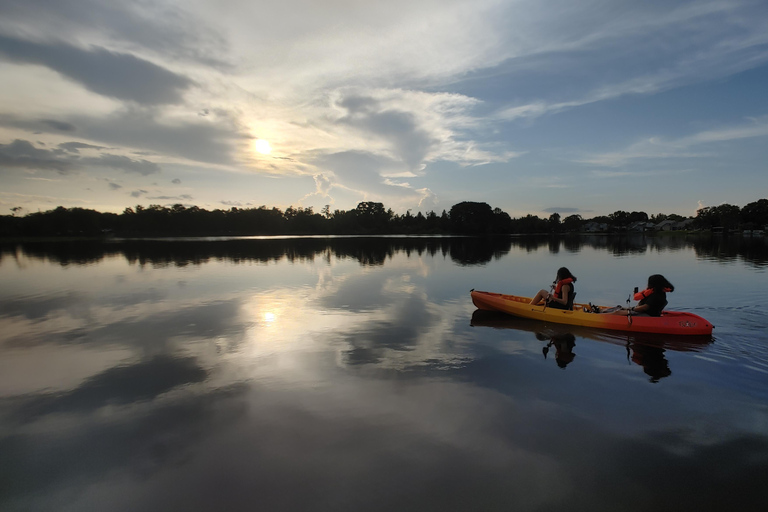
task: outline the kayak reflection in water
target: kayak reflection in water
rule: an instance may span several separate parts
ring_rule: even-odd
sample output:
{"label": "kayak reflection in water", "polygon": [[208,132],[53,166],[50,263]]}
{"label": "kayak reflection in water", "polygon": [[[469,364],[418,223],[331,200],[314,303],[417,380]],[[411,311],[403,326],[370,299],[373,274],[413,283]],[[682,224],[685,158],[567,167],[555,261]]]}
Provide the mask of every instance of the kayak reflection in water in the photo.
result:
{"label": "kayak reflection in water", "polygon": [[[559,367],[564,369],[567,365],[573,361],[576,355],[572,352],[575,345],[575,336],[570,333],[564,333],[551,336],[547,345],[542,350],[542,351],[546,360],[550,346],[555,346],[555,360]],[[537,338],[545,340],[548,338],[542,335],[537,334]]]}
{"label": "kayak reflection in water", "polygon": [[[626,345],[628,361],[641,366],[643,370],[650,378],[650,382],[657,383],[662,379],[671,375],[671,370],[663,348],[645,345],[628,341]],[[576,356],[573,352],[575,345],[575,336],[567,331],[549,336],[542,333],[536,333],[537,339],[549,342],[541,349],[546,360],[551,347],[555,346],[555,360],[558,366],[563,369],[574,360]]]}

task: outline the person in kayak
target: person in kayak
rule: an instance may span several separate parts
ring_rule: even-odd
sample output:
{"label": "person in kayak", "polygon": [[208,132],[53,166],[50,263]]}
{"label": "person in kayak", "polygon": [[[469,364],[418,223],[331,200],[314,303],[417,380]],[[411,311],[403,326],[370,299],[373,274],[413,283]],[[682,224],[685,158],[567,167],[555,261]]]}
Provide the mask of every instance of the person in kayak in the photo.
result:
{"label": "person in kayak", "polygon": [[637,306],[627,309],[621,309],[610,313],[624,316],[631,315],[645,315],[657,317],[661,316],[663,310],[668,303],[666,293],[674,291],[674,287],[662,274],[649,275],[647,289],[640,292],[635,292],[634,299],[639,301]]}
{"label": "person in kayak", "polygon": [[552,283],[554,289],[551,293],[543,289],[538,292],[535,297],[531,300],[530,304],[535,305],[545,305],[548,307],[558,309],[572,309],[575,293],[573,283],[578,279],[565,267],[561,267],[557,272],[556,280]]}

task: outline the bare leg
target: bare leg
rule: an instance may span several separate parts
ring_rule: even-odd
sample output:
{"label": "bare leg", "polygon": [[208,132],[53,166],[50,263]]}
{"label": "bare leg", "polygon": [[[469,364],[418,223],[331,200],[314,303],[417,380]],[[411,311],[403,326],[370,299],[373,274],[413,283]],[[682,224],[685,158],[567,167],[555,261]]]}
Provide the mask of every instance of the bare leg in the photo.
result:
{"label": "bare leg", "polygon": [[531,301],[529,304],[537,305],[544,300],[549,293],[547,290],[546,290],[541,289]]}

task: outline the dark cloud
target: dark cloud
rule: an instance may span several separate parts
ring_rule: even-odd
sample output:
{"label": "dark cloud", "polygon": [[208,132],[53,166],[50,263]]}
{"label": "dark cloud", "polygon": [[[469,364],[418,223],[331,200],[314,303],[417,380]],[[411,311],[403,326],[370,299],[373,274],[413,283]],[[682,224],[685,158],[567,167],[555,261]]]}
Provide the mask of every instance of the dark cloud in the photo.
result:
{"label": "dark cloud", "polygon": [[16,128],[37,134],[44,133],[54,133],[76,131],[76,125],[62,120],[46,119],[24,119],[8,114],[0,113],[0,126]]}
{"label": "dark cloud", "polygon": [[55,129],[59,131],[75,131],[76,127],[69,123],[56,120],[48,119],[41,119],[40,122]]}
{"label": "dark cloud", "polygon": [[94,149],[99,150],[106,149],[105,147],[78,142],[66,142],[58,145],[58,147],[64,150],[69,152],[78,153],[80,149]]}
{"label": "dark cloud", "polygon": [[[183,124],[169,125],[159,123],[153,115],[142,109],[125,109],[104,117],[75,116],[65,121],[77,127],[79,137],[93,141],[103,142],[112,146],[137,149],[133,154],[142,155],[163,154],[177,156],[199,162],[231,165],[236,162],[233,158],[234,144],[238,141],[251,139],[249,135],[243,132],[237,124],[225,117],[219,122],[200,121],[196,124]],[[37,120],[24,119],[8,114],[0,114],[0,125],[34,132],[61,133],[50,126]]]}
{"label": "dark cloud", "polygon": [[144,194],[148,193],[148,191],[140,189],[141,190],[135,190],[130,193],[131,196],[135,198],[137,198]]}
{"label": "dark cloud", "polygon": [[113,190],[117,190],[123,188],[122,186],[118,184],[113,182],[109,182],[109,187]]}
{"label": "dark cloud", "polygon": [[431,150],[441,142],[419,126],[415,116],[411,112],[399,111],[389,108],[374,98],[366,96],[350,95],[341,100],[338,105],[347,110],[347,115],[341,118],[338,122],[363,130],[389,141],[398,156],[407,167],[409,171],[417,171]]}
{"label": "dark cloud", "polygon": [[90,140],[101,141],[105,143],[139,148],[161,154],[169,154],[199,162],[223,164],[233,164],[233,143],[238,140],[247,139],[247,135],[240,132],[238,127],[226,124],[218,124],[207,122],[196,124],[167,125],[158,123],[153,116],[144,111],[128,110],[104,118],[82,117],[73,120],[81,128],[80,132]]}
{"label": "dark cloud", "polygon": [[388,358],[389,351],[413,351],[419,344],[420,337],[431,330],[439,320],[438,316],[428,310],[426,302],[423,298],[412,295],[395,307],[390,318],[383,320],[376,320],[359,327],[352,333],[345,334],[344,338],[350,347],[344,353],[346,363],[351,365],[364,364],[376,364]]}
{"label": "dark cloud", "polygon": [[174,184],[181,184],[181,180],[177,178],[176,178],[171,181]]}
{"label": "dark cloud", "polygon": [[24,33],[39,37],[49,37],[53,33],[64,40],[72,40],[84,32],[100,31],[110,39],[126,41],[133,47],[143,48],[157,54],[183,60],[189,60],[220,69],[229,69],[233,66],[220,57],[227,52],[228,46],[224,37],[208,27],[205,22],[166,2],[117,2],[101,0],[25,0],[21,1],[0,2],[0,17]]}
{"label": "dark cloud", "polygon": [[102,154],[97,157],[80,158],[77,148],[91,148],[100,149],[102,147],[75,142],[60,144],[58,148],[49,150],[36,148],[28,141],[17,139],[10,144],[4,145],[0,144],[0,167],[11,167],[41,170],[54,170],[61,173],[65,173],[86,167],[106,167],[121,170],[125,172],[147,175],[160,172],[160,167],[156,164],[147,160],[139,159],[135,160],[121,155]]}
{"label": "dark cloud", "polygon": [[58,149],[50,150],[36,148],[28,141],[18,139],[7,145],[0,144],[0,167],[8,167],[32,169],[51,170],[57,171],[61,173],[66,173],[76,168],[77,164],[66,156],[63,150]]}
{"label": "dark cloud", "polygon": [[159,355],[148,361],[126,366],[113,367],[88,379],[75,389],[67,393],[40,395],[25,400],[16,413],[24,417],[24,421],[29,421],[39,416],[57,412],[89,412],[108,405],[122,405],[152,399],[180,385],[204,381],[207,377],[207,371],[199,367],[194,358],[173,358],[167,355]]}
{"label": "dark cloud", "polygon": [[36,43],[0,35],[0,54],[13,61],[22,63],[44,65],[79,83],[91,91],[108,97],[135,102],[145,105],[172,104],[182,102],[182,93],[194,83],[188,78],[130,54],[113,52],[101,47],[92,47],[88,51],[63,43]]}
{"label": "dark cloud", "polygon": [[0,301],[0,318],[7,317],[24,317],[31,320],[41,320],[56,312],[67,311],[72,317],[79,317],[78,312],[86,308],[80,307],[88,300],[88,296],[82,293],[76,292],[67,292],[65,293],[53,294],[43,297],[37,296],[15,297],[11,300],[4,300]]}
{"label": "dark cloud", "polygon": [[[201,382],[208,372],[196,365],[193,360],[175,360],[165,357],[136,364],[131,367],[113,368],[91,379],[71,393],[60,397],[64,402],[49,401],[45,404],[51,413],[69,401],[81,420],[74,429],[60,429],[57,436],[38,435],[22,426],[0,440],[0,453],[4,454],[0,475],[5,485],[0,496],[0,508],[5,510],[30,499],[30,494],[40,497],[31,501],[46,502],[63,489],[71,489],[74,482],[96,480],[117,470],[128,468],[137,475],[149,475],[167,464],[173,464],[199,446],[210,433],[225,428],[246,412],[239,399],[247,389],[244,385],[235,385],[210,391],[204,394],[187,393],[168,403],[158,400],[149,407],[139,408],[124,418],[97,422],[97,414],[87,412],[103,403],[125,403],[135,398],[148,401],[168,390]],[[145,388],[137,394],[129,389],[138,385]],[[136,380],[122,383],[124,390],[116,387],[132,376]],[[115,509],[118,503],[112,503],[107,507]],[[221,408],[225,403],[227,407],[222,415]],[[60,508],[61,503],[57,502],[52,508]],[[50,509],[49,505],[41,505],[41,509]],[[143,385],[142,379],[150,379]]]}
{"label": "dark cloud", "polygon": [[147,175],[160,172],[160,167],[155,163],[145,160],[134,160],[121,155],[104,154],[99,157],[80,159],[84,163],[93,166],[101,166],[108,167],[132,173],[137,173],[143,175]]}

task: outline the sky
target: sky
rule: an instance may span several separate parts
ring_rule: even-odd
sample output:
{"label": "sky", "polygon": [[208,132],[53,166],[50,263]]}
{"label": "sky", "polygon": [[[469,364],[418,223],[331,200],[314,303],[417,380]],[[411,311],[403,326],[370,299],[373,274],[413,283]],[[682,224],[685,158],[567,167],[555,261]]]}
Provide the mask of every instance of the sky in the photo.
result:
{"label": "sky", "polygon": [[136,205],[194,205],[207,209],[267,207],[349,210],[362,201],[380,202],[397,213],[442,211],[461,201],[483,201],[516,217],[528,214],[594,217],[620,210],[693,216],[698,208],[726,203],[741,206],[768,196],[768,4],[763,0],[470,0],[285,0],[268,2],[261,0],[0,0],[0,215],[22,214],[65,206],[117,212]]}

